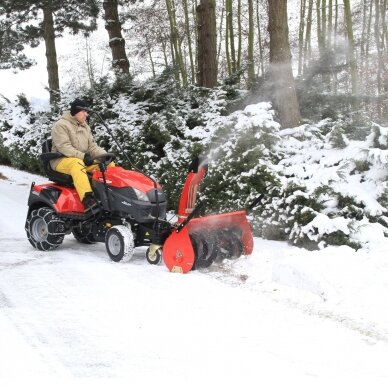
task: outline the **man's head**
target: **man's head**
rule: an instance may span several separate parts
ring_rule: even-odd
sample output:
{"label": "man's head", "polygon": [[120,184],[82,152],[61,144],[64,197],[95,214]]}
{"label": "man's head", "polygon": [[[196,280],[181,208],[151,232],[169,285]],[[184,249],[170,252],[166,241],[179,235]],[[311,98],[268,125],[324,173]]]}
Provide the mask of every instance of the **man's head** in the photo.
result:
{"label": "man's head", "polygon": [[80,123],[84,123],[85,122],[88,115],[88,112],[82,108],[88,108],[88,104],[84,101],[80,99],[77,98],[71,103],[70,114],[76,118]]}

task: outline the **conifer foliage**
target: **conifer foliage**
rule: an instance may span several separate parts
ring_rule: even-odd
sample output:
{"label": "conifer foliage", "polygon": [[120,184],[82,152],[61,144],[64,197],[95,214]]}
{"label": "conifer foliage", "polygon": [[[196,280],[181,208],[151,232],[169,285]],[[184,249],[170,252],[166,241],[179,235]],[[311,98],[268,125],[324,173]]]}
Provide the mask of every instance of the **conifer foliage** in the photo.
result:
{"label": "conifer foliage", "polygon": [[0,69],[6,69],[13,68],[23,70],[32,66],[35,62],[24,54],[24,44],[28,42],[28,37],[21,29],[17,19],[10,11],[8,2],[2,1],[0,3],[0,9],[3,8],[0,14]]}
{"label": "conifer foliage", "polygon": [[[58,103],[60,90],[57,55],[55,41],[56,36],[60,36],[66,29],[75,34],[82,32],[87,33],[96,29],[96,18],[99,12],[98,0],[89,0],[82,2],[71,0],[65,2],[57,0],[35,0],[31,1],[13,0],[2,0],[3,6],[2,14],[8,16],[18,24],[11,29],[14,44],[22,44],[27,42],[35,46],[42,38],[45,42],[48,76],[48,82],[50,93],[50,103]],[[12,43],[8,42],[8,47]]]}

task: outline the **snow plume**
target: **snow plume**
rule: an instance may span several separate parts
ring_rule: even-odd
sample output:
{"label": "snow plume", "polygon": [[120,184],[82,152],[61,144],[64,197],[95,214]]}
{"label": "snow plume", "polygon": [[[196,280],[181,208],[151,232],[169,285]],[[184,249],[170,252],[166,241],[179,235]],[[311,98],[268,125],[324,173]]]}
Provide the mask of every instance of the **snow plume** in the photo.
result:
{"label": "snow plume", "polygon": [[207,122],[207,127],[212,129],[212,134],[204,143],[209,155],[209,175],[206,181],[205,197],[214,209],[221,210],[233,210],[244,207],[261,193],[270,190],[277,178],[276,173],[276,166],[271,162],[270,154],[274,144],[279,140],[278,133],[280,126],[273,118],[275,113],[271,108],[271,103],[263,102],[257,104],[249,105],[243,110],[237,111],[227,116],[221,116]]}

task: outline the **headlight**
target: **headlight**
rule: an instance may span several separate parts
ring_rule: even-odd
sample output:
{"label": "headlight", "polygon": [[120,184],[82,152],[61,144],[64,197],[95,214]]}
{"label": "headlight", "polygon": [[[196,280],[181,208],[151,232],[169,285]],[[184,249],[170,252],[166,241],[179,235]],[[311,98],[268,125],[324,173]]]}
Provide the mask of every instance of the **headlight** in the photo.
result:
{"label": "headlight", "polygon": [[138,200],[143,201],[147,201],[148,203],[149,199],[146,193],[139,190],[135,188],[133,188],[134,191],[136,195]]}

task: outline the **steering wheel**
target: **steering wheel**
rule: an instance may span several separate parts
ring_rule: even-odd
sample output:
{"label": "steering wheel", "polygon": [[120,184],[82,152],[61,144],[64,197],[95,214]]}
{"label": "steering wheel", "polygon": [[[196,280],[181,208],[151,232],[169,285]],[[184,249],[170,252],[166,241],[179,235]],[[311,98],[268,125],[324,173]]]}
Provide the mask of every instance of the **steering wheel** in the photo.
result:
{"label": "steering wheel", "polygon": [[116,157],[113,153],[106,153],[101,155],[100,155],[94,158],[96,160],[100,163],[102,163],[107,166],[108,165],[117,158]]}

